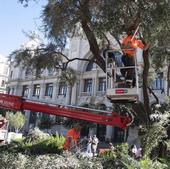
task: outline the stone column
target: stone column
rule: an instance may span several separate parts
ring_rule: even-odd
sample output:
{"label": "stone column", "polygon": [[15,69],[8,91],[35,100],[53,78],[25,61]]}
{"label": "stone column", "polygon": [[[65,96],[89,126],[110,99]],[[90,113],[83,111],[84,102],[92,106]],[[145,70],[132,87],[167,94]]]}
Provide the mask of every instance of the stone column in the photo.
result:
{"label": "stone column", "polygon": [[44,79],[43,81],[40,85],[40,92],[39,99],[42,100],[44,99],[45,91],[45,86],[46,88],[45,84]]}
{"label": "stone column", "polygon": [[71,105],[76,105],[77,97],[77,84],[76,82],[72,88],[71,99]]}
{"label": "stone column", "polygon": [[34,87],[32,82],[29,86],[29,88],[28,99],[31,99],[33,94],[33,89],[34,91],[33,87]]}
{"label": "stone column", "polygon": [[18,86],[17,84],[14,88],[14,93],[12,94],[18,96],[18,91],[17,93],[18,89],[17,91],[18,87]]}
{"label": "stone column", "polygon": [[67,86],[66,100],[65,103],[66,105],[70,105],[71,100],[71,96],[72,88],[71,86]]}
{"label": "stone column", "polygon": [[20,91],[21,85],[20,87],[19,83],[18,81],[14,88],[14,93],[13,94],[17,96],[20,96]]}
{"label": "stone column", "polygon": [[[29,127],[30,115],[30,111],[28,110],[26,110],[25,113],[26,120],[24,128],[27,133],[29,131]],[[32,98],[33,90],[33,85],[32,82],[29,86],[29,90],[28,97],[26,98],[31,99]]]}
{"label": "stone column", "polygon": [[22,85],[18,85],[17,91],[17,95],[19,96],[23,96],[22,95],[23,86]]}
{"label": "stone column", "polygon": [[85,81],[82,79],[80,79],[79,88],[79,94],[77,95],[81,96],[81,93],[85,90],[83,89],[84,85],[83,82]]}
{"label": "stone column", "polygon": [[96,96],[97,84],[97,78],[95,76],[92,80],[92,83],[93,87],[92,86],[93,91],[92,95],[95,96]]}
{"label": "stone column", "polygon": [[168,87],[168,83],[166,79],[164,79],[164,88],[165,94],[167,94],[169,89]]}
{"label": "stone column", "polygon": [[53,84],[53,90],[52,99],[54,103],[55,101],[56,100],[58,95],[58,91],[59,87],[57,82],[55,81]]}

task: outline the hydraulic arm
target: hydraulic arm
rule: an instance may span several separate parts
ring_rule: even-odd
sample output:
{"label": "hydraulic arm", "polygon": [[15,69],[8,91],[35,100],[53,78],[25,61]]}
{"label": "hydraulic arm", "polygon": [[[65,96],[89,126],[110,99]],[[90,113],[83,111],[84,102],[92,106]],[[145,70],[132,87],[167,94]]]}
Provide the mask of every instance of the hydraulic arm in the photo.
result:
{"label": "hydraulic arm", "polygon": [[124,129],[129,125],[130,125],[133,119],[129,115],[121,116],[118,114],[114,112],[108,112],[102,113],[104,114],[93,112],[98,110],[90,111],[86,109],[83,109],[83,107],[63,106],[59,105],[43,103],[41,102],[28,100],[18,96],[9,95],[5,94],[0,94],[0,108],[10,110],[21,110],[19,111],[25,110],[29,110],[33,112],[40,112],[52,115],[61,116],[69,118],[71,118],[79,120],[83,120],[99,124],[115,126]]}

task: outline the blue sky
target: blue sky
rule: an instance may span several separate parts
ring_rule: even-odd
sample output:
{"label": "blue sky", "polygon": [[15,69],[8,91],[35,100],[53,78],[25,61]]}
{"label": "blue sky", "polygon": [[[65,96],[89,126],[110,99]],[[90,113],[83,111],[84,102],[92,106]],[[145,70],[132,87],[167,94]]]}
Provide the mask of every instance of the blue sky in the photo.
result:
{"label": "blue sky", "polygon": [[1,24],[0,29],[0,54],[7,56],[14,50],[19,48],[21,44],[27,41],[28,41],[28,37],[25,36],[23,32],[24,30],[25,32],[36,31],[42,38],[43,36],[39,30],[39,28],[42,24],[40,17],[42,9],[42,5],[43,7],[47,2],[47,0],[40,0],[36,2],[38,3],[32,2],[28,4],[30,5],[26,8],[16,0],[3,0],[3,3],[1,3],[0,8],[0,20]]}

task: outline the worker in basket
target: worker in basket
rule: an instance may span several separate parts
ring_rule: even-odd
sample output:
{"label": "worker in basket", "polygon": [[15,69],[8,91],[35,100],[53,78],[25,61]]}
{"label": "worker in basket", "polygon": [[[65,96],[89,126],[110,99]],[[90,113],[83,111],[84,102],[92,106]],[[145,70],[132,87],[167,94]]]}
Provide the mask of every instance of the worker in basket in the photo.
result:
{"label": "worker in basket", "polygon": [[122,61],[125,67],[131,67],[132,65],[132,68],[127,68],[123,69],[121,73],[125,77],[126,83],[126,87],[131,87],[136,85],[135,82],[136,78],[135,80],[135,59],[138,59],[136,58],[135,58],[137,50],[139,49],[142,50],[147,50],[149,46],[147,45],[149,44],[144,45],[141,40],[137,39],[136,36],[137,32],[139,28],[139,24],[138,26],[135,30],[135,27],[130,27],[127,31],[127,36],[123,39],[122,44],[122,50],[123,52]]}
{"label": "worker in basket", "polygon": [[64,149],[65,150],[71,150],[71,149],[76,147],[77,145],[77,141],[80,137],[80,133],[81,127],[82,126],[78,125],[73,128],[67,131],[65,138]]}

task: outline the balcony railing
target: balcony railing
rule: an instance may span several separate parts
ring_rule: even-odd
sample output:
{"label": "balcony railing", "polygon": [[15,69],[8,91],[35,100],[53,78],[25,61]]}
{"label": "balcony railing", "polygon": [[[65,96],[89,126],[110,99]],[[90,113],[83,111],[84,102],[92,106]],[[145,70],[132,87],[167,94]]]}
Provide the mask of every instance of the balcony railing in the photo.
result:
{"label": "balcony railing", "polygon": [[97,91],[96,94],[98,96],[102,96],[106,95],[106,91]]}
{"label": "balcony railing", "polygon": [[92,96],[92,92],[81,92],[81,96]]}

